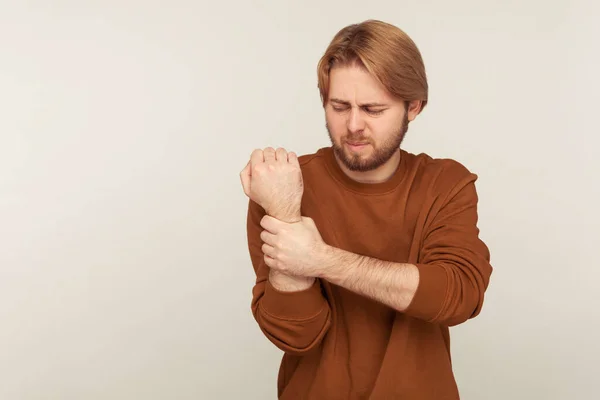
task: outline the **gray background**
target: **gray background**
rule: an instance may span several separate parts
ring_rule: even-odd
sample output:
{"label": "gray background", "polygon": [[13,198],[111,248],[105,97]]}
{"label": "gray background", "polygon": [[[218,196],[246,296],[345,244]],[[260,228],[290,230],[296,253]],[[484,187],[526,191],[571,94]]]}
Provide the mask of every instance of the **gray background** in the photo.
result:
{"label": "gray background", "polygon": [[599,352],[598,181],[598,119],[600,58],[596,41],[600,34],[598,2],[586,1],[330,1],[103,1],[0,1],[0,400],[75,399],[273,399],[280,352],[264,338],[249,313],[254,276],[246,248],[245,226],[246,204],[238,176],[254,147],[283,146],[302,155],[329,144],[317,90],[316,64],[334,34],[345,25],[374,17],[396,24],[412,36],[423,53],[431,87],[430,104],[410,127],[405,149],[459,160],[479,175],[481,236],[491,248],[495,270],[481,317],[452,329],[455,372],[464,399],[594,399]]}

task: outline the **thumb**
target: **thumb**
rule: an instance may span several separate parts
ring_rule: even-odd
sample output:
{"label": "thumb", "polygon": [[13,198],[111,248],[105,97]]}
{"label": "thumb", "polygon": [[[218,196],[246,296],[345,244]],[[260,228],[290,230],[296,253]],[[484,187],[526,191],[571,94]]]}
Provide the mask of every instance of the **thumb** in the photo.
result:
{"label": "thumb", "polygon": [[308,230],[313,232],[312,233],[316,236],[315,237],[322,241],[323,240],[321,236],[320,232],[313,219],[309,217],[302,217],[302,222],[305,223]]}
{"label": "thumb", "polygon": [[242,171],[241,170],[240,177],[242,186],[245,194],[249,197],[250,195],[251,170],[251,164],[250,160]]}
{"label": "thumb", "polygon": [[312,227],[316,227],[316,225],[313,219],[309,217],[305,217],[303,216],[302,218],[303,222],[307,224]]}

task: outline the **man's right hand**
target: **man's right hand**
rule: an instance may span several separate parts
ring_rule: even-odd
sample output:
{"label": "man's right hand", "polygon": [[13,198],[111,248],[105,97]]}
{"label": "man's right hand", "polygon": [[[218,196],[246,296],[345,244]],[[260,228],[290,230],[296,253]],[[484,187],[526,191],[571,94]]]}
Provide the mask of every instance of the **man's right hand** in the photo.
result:
{"label": "man's right hand", "polygon": [[241,171],[240,176],[243,188],[246,195],[262,207],[269,215],[286,222],[295,222],[301,219],[300,209],[303,192],[303,183],[301,171],[296,154],[279,147],[276,152],[272,147],[264,150],[255,150],[245,168]]}

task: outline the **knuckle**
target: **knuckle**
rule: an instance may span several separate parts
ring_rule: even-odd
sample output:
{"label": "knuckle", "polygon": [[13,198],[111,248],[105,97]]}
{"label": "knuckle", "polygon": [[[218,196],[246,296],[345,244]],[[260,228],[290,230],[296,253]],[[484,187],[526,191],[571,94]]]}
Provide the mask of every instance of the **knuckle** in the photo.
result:
{"label": "knuckle", "polygon": [[260,174],[265,172],[267,167],[267,164],[259,163],[260,164],[256,164],[253,168],[253,174]]}

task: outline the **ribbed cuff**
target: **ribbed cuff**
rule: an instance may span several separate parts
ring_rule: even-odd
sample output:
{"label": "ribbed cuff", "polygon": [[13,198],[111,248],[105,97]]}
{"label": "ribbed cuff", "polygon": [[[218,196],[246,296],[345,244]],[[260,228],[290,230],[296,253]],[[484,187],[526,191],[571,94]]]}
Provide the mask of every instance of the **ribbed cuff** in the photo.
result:
{"label": "ribbed cuff", "polygon": [[266,282],[265,292],[261,301],[263,310],[269,314],[278,318],[285,319],[301,320],[313,318],[323,310],[326,301],[321,291],[321,286],[319,280],[315,278],[315,281],[311,287],[301,291],[291,292],[280,291],[273,287],[269,281]]}
{"label": "ribbed cuff", "polygon": [[446,271],[443,267],[429,264],[416,264],[419,271],[419,283],[415,294],[412,301],[404,313],[411,316],[427,321],[432,322],[439,316],[446,300],[448,285],[448,279]]}

